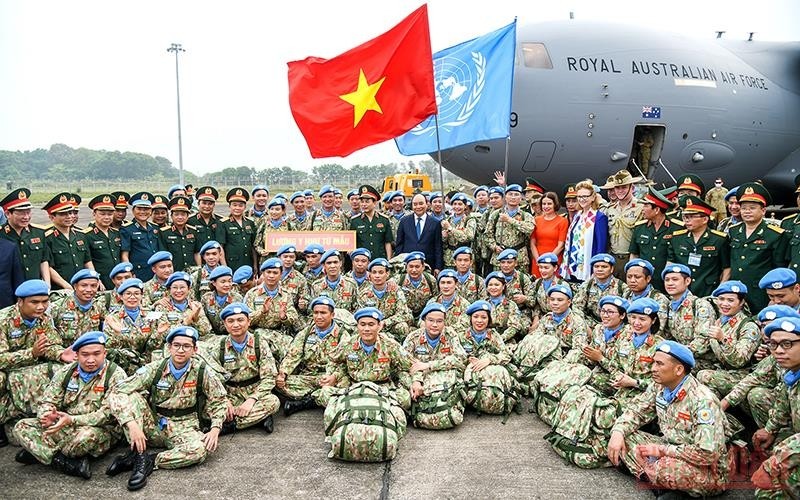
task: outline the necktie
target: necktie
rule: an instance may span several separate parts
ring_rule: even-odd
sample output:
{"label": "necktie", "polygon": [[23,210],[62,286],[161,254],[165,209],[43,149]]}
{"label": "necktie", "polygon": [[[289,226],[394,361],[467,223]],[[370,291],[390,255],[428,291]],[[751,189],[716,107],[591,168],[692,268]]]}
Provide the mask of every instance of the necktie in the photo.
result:
{"label": "necktie", "polygon": [[416,230],[417,238],[419,239],[421,235],[422,227],[422,221],[421,217],[418,217],[417,219]]}

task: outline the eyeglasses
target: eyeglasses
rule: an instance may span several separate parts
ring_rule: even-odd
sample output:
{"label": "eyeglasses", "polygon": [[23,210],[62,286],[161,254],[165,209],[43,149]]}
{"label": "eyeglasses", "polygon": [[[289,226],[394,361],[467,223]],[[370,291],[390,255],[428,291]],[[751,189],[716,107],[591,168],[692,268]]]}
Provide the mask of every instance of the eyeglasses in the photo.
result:
{"label": "eyeglasses", "polygon": [[694,213],[685,213],[687,214],[682,214],[682,218],[685,219],[690,219],[703,217],[706,215]]}
{"label": "eyeglasses", "polygon": [[602,315],[608,315],[617,314],[618,312],[618,310],[602,309],[600,309],[599,314]]}
{"label": "eyeglasses", "polygon": [[771,341],[767,342],[767,346],[771,351],[775,351],[779,347],[785,351],[790,350],[795,343],[800,342],[800,338],[796,340],[784,340],[779,342]]}
{"label": "eyeglasses", "polygon": [[592,197],[591,195],[578,195],[576,198],[580,200],[582,199],[583,200],[588,199]]}
{"label": "eyeglasses", "polygon": [[172,342],[171,347],[177,351],[187,351],[191,350],[194,346],[193,344],[183,344],[173,343]]}

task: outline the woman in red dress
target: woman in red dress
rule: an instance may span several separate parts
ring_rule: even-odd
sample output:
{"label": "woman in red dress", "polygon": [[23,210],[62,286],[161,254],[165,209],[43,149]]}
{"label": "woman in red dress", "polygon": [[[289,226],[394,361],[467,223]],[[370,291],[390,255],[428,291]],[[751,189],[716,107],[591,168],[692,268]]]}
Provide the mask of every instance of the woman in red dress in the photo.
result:
{"label": "woman in red dress", "polygon": [[556,212],[561,208],[557,194],[553,192],[546,192],[541,199],[542,214],[535,217],[535,228],[531,235],[530,246],[532,255],[531,274],[537,278],[540,277],[537,260],[541,254],[552,252],[558,256],[560,264],[565,244],[569,224],[567,220]]}

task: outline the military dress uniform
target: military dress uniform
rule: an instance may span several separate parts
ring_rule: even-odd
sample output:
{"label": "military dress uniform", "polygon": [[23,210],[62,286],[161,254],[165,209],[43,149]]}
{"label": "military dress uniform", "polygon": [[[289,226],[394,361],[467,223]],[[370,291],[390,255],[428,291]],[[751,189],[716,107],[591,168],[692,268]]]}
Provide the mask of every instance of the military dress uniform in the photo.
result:
{"label": "military dress uniform", "polygon": [[371,220],[367,215],[362,213],[350,219],[350,229],[356,231],[356,246],[360,248],[365,248],[371,251],[372,258],[388,258],[386,251],[385,243],[394,243],[393,233],[389,219],[375,211]]}
{"label": "military dress uniform", "polygon": [[800,217],[796,214],[792,214],[782,220],[780,225],[786,232],[786,238],[788,239],[786,260],[788,261],[788,267],[797,273],[800,272]]}
{"label": "military dress uniform", "polygon": [[[202,246],[199,236],[194,226],[186,224],[183,228],[179,228],[174,224],[168,224],[160,228],[161,247],[172,254],[173,258],[173,267],[175,271],[183,271],[192,266],[196,266],[195,255],[199,253]],[[189,199],[182,197],[177,197],[170,200],[169,205],[172,211],[180,210],[188,212],[190,203]]]}
{"label": "military dress uniform", "polygon": [[[6,239],[18,245],[25,279],[42,279],[40,265],[45,262],[49,262],[51,258],[48,252],[48,248],[45,244],[44,228],[36,225],[30,224],[18,233],[7,221],[0,228],[0,238]],[[18,209],[20,210],[33,208],[29,199],[31,192],[26,188],[20,188],[11,192],[0,201],[0,205],[6,211]]]}
{"label": "military dress uniform", "polygon": [[[253,265],[254,259],[254,247],[256,235],[256,224],[250,219],[243,216],[240,222],[227,217],[220,220],[218,224],[215,239],[223,246],[226,265],[232,269],[237,269],[244,265]],[[233,188],[228,194],[226,198],[229,203],[235,201],[247,202],[247,192],[239,188]]]}
{"label": "military dress uniform", "polygon": [[690,288],[694,294],[700,297],[707,297],[719,284],[722,271],[731,266],[730,246],[727,235],[723,232],[711,229],[706,229],[698,240],[686,229],[683,229],[675,232],[670,242],[668,250],[668,261],[683,264],[691,269],[693,278]]}
{"label": "military dress uniform", "polygon": [[147,262],[151,256],[162,249],[159,234],[160,230],[156,225],[149,222],[146,223],[146,227],[140,225],[138,221],[134,221],[123,225],[120,230],[121,242],[121,250],[129,252],[128,259],[134,267],[134,275],[145,282],[153,278],[153,273],[150,266]]}
{"label": "military dress uniform", "polygon": [[[215,240],[218,224],[222,217],[212,213],[209,219],[205,219],[199,212],[189,217],[187,224],[193,226],[197,232],[197,237],[198,241],[201,246],[210,241]],[[215,202],[219,197],[218,191],[213,186],[205,186],[198,188],[195,196],[198,201],[210,201]]]}
{"label": "military dress uniform", "polygon": [[[682,228],[683,224],[674,219],[666,218],[658,229],[651,221],[643,220],[636,223],[633,232],[630,247],[630,253],[650,262],[657,270],[663,268],[669,260],[668,251],[673,234]],[[659,273],[653,273],[652,285],[663,292],[663,282],[660,277]]]}
{"label": "military dress uniform", "polygon": [[91,256],[85,233],[70,228],[66,234],[54,227],[45,232],[45,239],[51,259],[50,264],[51,268],[58,272],[63,279],[68,281],[75,273],[84,268],[87,263],[91,262]]}
{"label": "military dress uniform", "polygon": [[[629,204],[625,207],[621,207],[619,202],[615,202],[603,210],[608,218],[609,246],[609,252],[616,257],[615,277],[621,278],[624,274],[623,270],[624,266],[627,262],[631,252],[630,248],[633,240],[633,234],[634,228],[641,218],[643,206],[636,198],[632,198]],[[631,174],[625,171],[629,178]]]}

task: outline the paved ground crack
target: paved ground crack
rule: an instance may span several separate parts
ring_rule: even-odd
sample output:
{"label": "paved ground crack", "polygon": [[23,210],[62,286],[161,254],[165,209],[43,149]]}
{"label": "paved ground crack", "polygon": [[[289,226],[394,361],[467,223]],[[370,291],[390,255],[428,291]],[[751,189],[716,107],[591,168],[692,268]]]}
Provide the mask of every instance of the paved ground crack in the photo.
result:
{"label": "paved ground crack", "polygon": [[389,486],[391,467],[391,461],[386,463],[383,475],[382,484],[379,499],[382,500],[388,500],[389,496]]}

